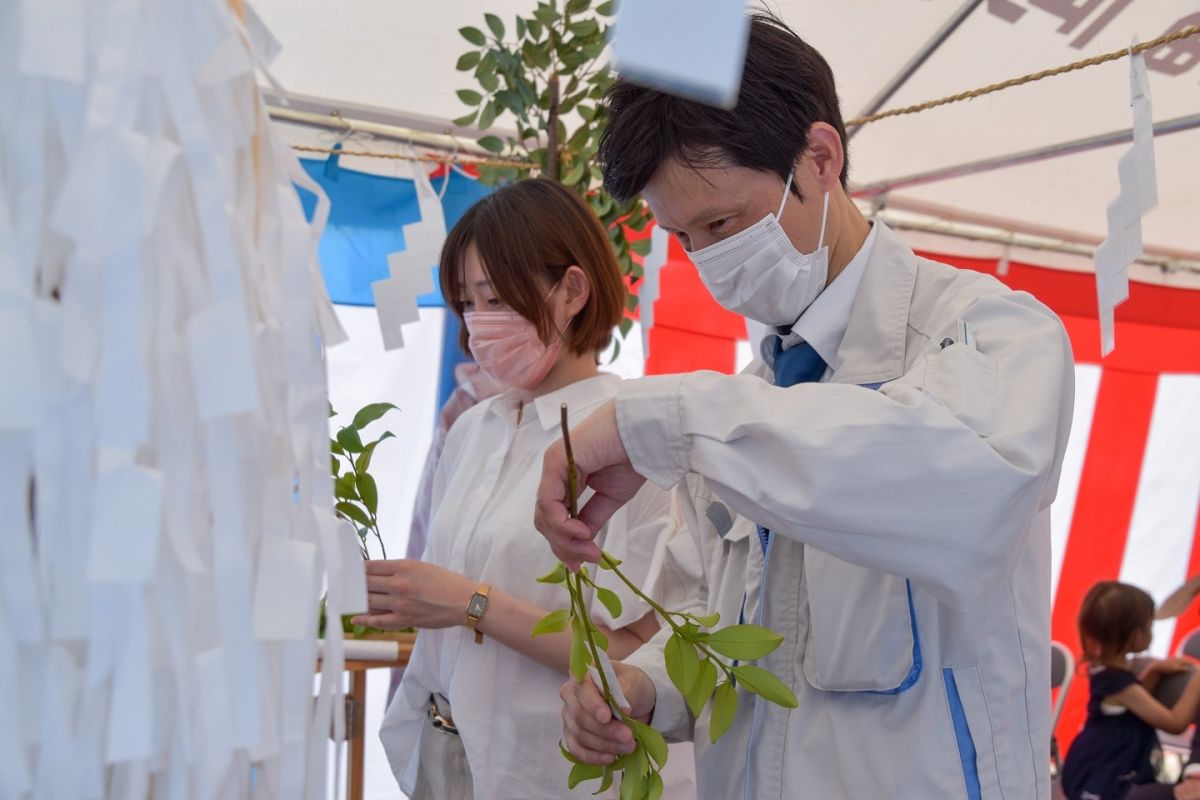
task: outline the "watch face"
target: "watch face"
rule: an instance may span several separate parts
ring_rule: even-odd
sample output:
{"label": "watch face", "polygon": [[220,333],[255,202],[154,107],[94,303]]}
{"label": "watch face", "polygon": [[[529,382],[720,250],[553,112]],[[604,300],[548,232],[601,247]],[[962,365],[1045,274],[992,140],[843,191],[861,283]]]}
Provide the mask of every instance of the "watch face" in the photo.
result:
{"label": "watch face", "polygon": [[467,612],[469,616],[476,617],[481,616],[486,608],[487,600],[482,594],[474,594],[469,603]]}

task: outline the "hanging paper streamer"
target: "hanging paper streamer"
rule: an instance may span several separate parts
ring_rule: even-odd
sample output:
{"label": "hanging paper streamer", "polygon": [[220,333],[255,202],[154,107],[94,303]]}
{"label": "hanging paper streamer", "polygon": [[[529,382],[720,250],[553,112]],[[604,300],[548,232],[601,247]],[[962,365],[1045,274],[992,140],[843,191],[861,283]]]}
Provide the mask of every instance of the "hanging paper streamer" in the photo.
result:
{"label": "hanging paper streamer", "polygon": [[673,0],[631,0],[620,5],[613,37],[613,60],[622,78],[663,91],[728,109],[736,106],[750,29],[745,0],[707,0],[701,13],[695,13],[692,5]]}
{"label": "hanging paper streamer", "polygon": [[654,324],[654,306],[659,296],[660,290],[659,275],[668,258],[670,235],[661,226],[654,224],[651,230],[651,249],[643,261],[643,276],[638,295],[638,308],[645,358],[650,356],[650,332]]}
{"label": "hanging paper streamer", "polygon": [[372,284],[385,350],[403,347],[402,325],[419,321],[417,297],[433,290],[433,271],[438,261],[446,233],[441,199],[432,186],[419,161],[409,162],[416,187],[421,216],[420,221],[404,226],[405,250],[388,255],[389,277]]}
{"label": "hanging paper streamer", "polygon": [[1130,77],[1133,141],[1131,147],[1118,160],[1120,192],[1107,208],[1108,236],[1094,253],[1099,316],[1101,327],[1101,351],[1104,356],[1115,348],[1114,309],[1129,298],[1128,268],[1143,252],[1141,218],[1157,205],[1157,189],[1153,142],[1152,109],[1149,84],[1144,55],[1130,54]]}
{"label": "hanging paper streamer", "polygon": [[[273,40],[251,12],[187,0],[24,0],[0,4],[0,28],[20,50],[0,65],[0,289],[0,705],[0,798],[324,798],[329,731],[342,726],[340,639],[329,643],[318,701],[313,703],[317,618],[323,576],[330,571],[329,608],[351,610],[363,605],[362,574],[341,562],[341,538],[354,536],[332,513],[323,347],[344,339],[323,288],[315,251],[330,204],[284,143],[275,137],[256,87],[255,72],[266,68],[251,43],[270,51]],[[294,183],[317,195],[312,224],[306,221]]]}

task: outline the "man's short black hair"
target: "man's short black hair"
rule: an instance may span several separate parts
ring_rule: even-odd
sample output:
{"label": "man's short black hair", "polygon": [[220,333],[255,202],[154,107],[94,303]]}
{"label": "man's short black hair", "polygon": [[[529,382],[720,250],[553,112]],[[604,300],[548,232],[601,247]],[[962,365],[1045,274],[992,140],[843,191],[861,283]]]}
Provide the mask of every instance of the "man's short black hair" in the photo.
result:
{"label": "man's short black hair", "polygon": [[[617,80],[607,93],[608,119],[598,151],[607,191],[622,202],[640,193],[660,166],[672,156],[693,167],[713,166],[724,163],[778,174],[784,181],[794,168],[795,159],[807,148],[807,131],[813,122],[827,122],[838,131],[845,149],[846,137],[831,69],[823,57],[779,19],[763,12],[752,15],[744,70],[737,105],[729,111]],[[839,179],[845,187],[848,181],[848,154]]]}

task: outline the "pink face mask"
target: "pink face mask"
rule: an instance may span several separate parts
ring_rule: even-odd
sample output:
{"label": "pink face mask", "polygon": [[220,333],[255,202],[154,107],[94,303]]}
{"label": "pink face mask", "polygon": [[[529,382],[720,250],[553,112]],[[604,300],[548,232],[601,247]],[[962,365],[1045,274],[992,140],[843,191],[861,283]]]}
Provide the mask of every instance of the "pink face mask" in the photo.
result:
{"label": "pink face mask", "polygon": [[556,337],[553,343],[547,347],[540,339],[535,325],[517,313],[509,311],[466,312],[463,317],[469,333],[469,347],[480,368],[495,381],[507,387],[532,390],[545,379],[557,360],[562,340]]}

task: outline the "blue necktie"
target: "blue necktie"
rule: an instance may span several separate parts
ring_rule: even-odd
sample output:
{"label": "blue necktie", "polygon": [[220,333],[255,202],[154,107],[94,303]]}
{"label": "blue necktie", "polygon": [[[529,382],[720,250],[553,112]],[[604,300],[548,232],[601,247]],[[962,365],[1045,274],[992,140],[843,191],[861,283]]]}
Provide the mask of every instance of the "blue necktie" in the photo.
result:
{"label": "blue necktie", "polygon": [[[781,337],[776,337],[774,344],[774,357],[773,362],[775,377],[775,385],[786,388],[802,383],[819,381],[826,371],[827,365],[814,348],[808,342],[802,342],[784,351]],[[758,525],[758,534],[765,554],[769,543],[770,531]]]}

